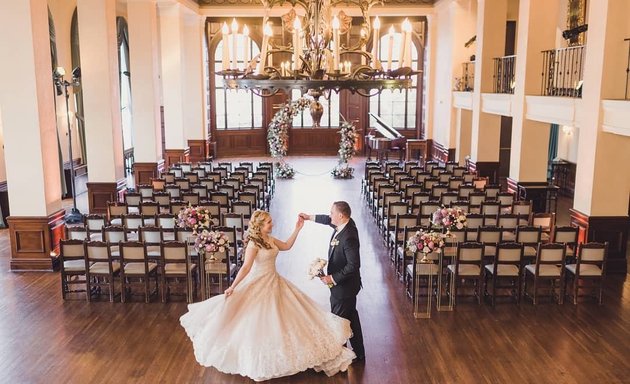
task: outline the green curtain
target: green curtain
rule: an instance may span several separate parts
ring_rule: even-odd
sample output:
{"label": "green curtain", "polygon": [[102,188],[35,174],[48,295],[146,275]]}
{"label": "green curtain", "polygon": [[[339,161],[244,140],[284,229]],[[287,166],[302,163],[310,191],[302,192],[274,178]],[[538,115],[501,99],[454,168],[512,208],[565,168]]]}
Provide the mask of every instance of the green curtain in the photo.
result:
{"label": "green curtain", "polygon": [[[85,129],[84,110],[82,91],[82,86],[79,85],[78,87],[74,87],[74,92],[78,133],[81,150],[81,158],[83,164],[87,164],[87,153]],[[72,18],[71,29],[71,46],[72,68],[80,67],[80,52],[79,41],[78,18],[77,10],[76,7]]]}
{"label": "green curtain", "polygon": [[[49,8],[48,10],[49,33],[50,39],[51,61],[52,65],[52,71],[54,72],[58,65],[57,53],[56,44],[56,34],[55,32],[54,21]],[[60,174],[61,188],[61,196],[68,196],[68,190],[67,190],[65,174],[64,170],[63,155],[61,145],[61,141],[57,122],[57,118],[55,118],[56,124],[57,138],[59,161]],[[55,108],[55,112],[57,109],[57,103],[56,90],[53,86],[53,97]]]}
{"label": "green curtain", "polygon": [[559,125],[557,124],[551,124],[549,141],[548,154],[548,165],[547,180],[550,182],[553,176],[552,171],[553,171],[552,164],[554,160],[557,156],[558,149],[558,145]]}

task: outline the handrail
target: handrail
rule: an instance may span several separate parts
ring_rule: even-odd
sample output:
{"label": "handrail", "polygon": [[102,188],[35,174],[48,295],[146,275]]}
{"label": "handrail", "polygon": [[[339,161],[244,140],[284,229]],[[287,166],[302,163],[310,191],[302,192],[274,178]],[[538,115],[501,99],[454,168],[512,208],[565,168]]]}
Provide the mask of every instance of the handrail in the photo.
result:
{"label": "handrail", "polygon": [[582,86],[584,71],[584,55],[586,46],[582,45],[573,47],[561,48],[542,51],[543,57],[542,84],[542,88],[541,92],[543,96],[582,97]]}
{"label": "handrail", "polygon": [[494,93],[509,94],[513,94],[515,85],[515,62],[516,56],[514,55],[500,57],[494,58],[494,72],[493,76],[494,82]]}

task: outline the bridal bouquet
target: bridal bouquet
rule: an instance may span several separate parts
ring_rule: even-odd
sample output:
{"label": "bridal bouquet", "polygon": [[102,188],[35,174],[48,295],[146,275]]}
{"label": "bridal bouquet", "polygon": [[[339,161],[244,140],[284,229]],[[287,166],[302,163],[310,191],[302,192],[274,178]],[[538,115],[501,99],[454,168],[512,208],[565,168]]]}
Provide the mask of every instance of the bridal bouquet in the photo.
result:
{"label": "bridal bouquet", "polygon": [[432,223],[437,226],[445,227],[448,230],[464,229],[467,225],[466,212],[460,208],[446,208],[443,206],[439,209],[433,213],[432,219]]}
{"label": "bridal bouquet", "polygon": [[[323,270],[326,265],[327,265],[327,261],[323,259],[319,258],[318,258],[313,261],[309,267],[307,274],[311,280],[316,277],[321,277],[325,276],[325,274]],[[329,288],[332,288],[333,284],[328,284]]]}

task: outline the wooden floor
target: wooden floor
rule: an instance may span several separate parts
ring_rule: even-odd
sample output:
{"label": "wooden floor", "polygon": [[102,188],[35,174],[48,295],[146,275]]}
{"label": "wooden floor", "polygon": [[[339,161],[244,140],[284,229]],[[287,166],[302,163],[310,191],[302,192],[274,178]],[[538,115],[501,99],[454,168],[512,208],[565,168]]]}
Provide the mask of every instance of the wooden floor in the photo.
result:
{"label": "wooden floor", "polygon": [[[365,365],[351,366],[349,372],[330,377],[311,371],[272,381],[279,383],[572,383],[630,383],[630,286],[625,276],[609,276],[603,307],[589,301],[577,305],[544,303],[534,307],[528,302],[517,305],[506,302],[493,307],[463,301],[454,312],[434,312],[431,319],[413,319],[410,302],[404,297],[402,284],[396,280],[375,226],[360,196],[360,179],[363,159],[356,159],[357,177],[352,180],[333,180],[327,172],[335,165],[336,158],[307,157],[289,159],[299,172],[293,181],[278,180],[276,194],[271,207],[275,223],[274,234],[282,239],[289,234],[300,211],[327,213],[333,200],[348,200],[360,231],[363,287],[357,300],[364,331],[367,360]],[[238,383],[251,381],[239,376],[224,375],[211,368],[203,368],[196,363],[191,344],[177,320],[186,310],[186,303],[121,303],[97,302],[89,304],[80,298],[64,302],[61,298],[59,276],[54,273],[9,273],[10,250],[8,233],[5,229],[0,234],[0,383]],[[320,282],[306,280],[306,267],[316,257],[325,256],[331,229],[308,222],[293,249],[278,256],[278,271],[324,306],[328,306],[328,291]]]}

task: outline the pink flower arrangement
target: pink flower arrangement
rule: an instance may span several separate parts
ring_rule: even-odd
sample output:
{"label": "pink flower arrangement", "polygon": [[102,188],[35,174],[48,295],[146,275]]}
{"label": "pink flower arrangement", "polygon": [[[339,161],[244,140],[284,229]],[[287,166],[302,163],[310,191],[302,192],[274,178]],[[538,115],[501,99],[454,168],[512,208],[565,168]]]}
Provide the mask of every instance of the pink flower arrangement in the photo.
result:
{"label": "pink flower arrangement", "polygon": [[190,206],[180,211],[175,219],[177,227],[182,228],[192,228],[195,234],[202,230],[209,229],[212,224],[212,218],[209,210],[204,208],[194,207]]}
{"label": "pink flower arrangement", "polygon": [[416,252],[418,251],[426,254],[434,252],[440,253],[445,245],[444,239],[444,235],[433,231],[429,232],[425,232],[421,230],[415,233],[407,242],[407,251],[412,252]]}
{"label": "pink flower arrangement", "polygon": [[466,212],[460,208],[446,208],[443,206],[435,212],[434,211],[432,218],[432,222],[435,226],[444,227],[448,230],[464,229],[467,225]]}
{"label": "pink flower arrangement", "polygon": [[221,253],[225,252],[227,247],[229,246],[229,239],[225,233],[220,231],[209,231],[205,229],[198,234],[195,240],[194,247],[199,254],[206,253],[220,252]]}

